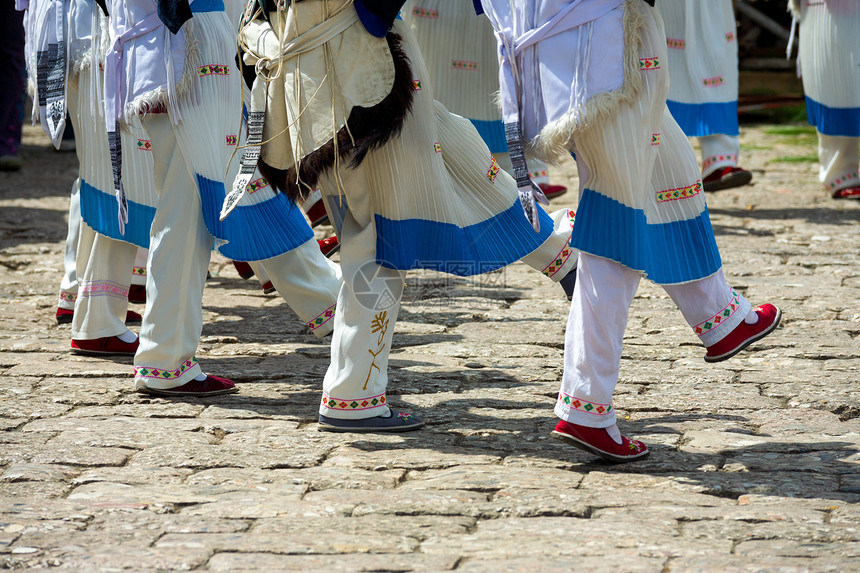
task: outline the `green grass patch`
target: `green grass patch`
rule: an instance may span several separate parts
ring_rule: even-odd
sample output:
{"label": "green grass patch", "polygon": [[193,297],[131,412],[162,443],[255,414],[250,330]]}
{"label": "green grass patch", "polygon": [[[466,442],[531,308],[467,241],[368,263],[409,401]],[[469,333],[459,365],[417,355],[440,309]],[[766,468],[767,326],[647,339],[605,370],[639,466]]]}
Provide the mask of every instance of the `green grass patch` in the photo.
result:
{"label": "green grass patch", "polygon": [[768,150],[772,149],[772,147],[764,145],[749,144],[741,143],[740,146],[740,150],[745,151]]}
{"label": "green grass patch", "polygon": [[769,135],[775,135],[787,137],[815,137],[817,136],[815,128],[809,125],[778,125],[766,128],[762,131]]}
{"label": "green grass patch", "polygon": [[819,159],[817,154],[806,154],[808,155],[794,156],[784,156],[775,158],[769,161],[771,162],[786,163],[813,163],[818,162]]}

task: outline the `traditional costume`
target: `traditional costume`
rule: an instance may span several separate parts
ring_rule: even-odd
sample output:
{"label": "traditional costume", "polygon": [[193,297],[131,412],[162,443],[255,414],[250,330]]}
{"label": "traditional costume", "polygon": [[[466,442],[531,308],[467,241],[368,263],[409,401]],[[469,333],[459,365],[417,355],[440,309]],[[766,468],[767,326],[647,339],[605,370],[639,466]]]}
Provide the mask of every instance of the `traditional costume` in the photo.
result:
{"label": "traditional costume", "polygon": [[[512,174],[513,170],[507,147],[504,130],[495,96],[498,91],[498,59],[495,39],[489,22],[476,14],[472,0],[407,0],[401,11],[404,21],[412,27],[434,87],[434,97],[453,113],[466,117],[473,123],[501,168]],[[567,191],[563,186],[550,184],[547,164],[536,158],[529,158],[530,176],[542,189],[550,200],[563,194]]]}
{"label": "traditional costume", "polygon": [[674,118],[688,137],[698,137],[701,146],[703,186],[707,192],[745,185],[752,179],[751,173],[738,167],[739,142],[738,107],[738,92],[739,84],[737,35],[734,11],[731,0],[712,0],[704,3],[699,0],[658,0],[657,5],[665,22],[667,49],[666,63],[671,79],[667,104]]}
{"label": "traditional costume", "polygon": [[779,310],[769,304],[750,312],[750,303],[726,283],[708,214],[697,162],[688,140],[665,106],[669,80],[666,68],[666,38],[659,12],[641,0],[522,0],[512,6],[510,0],[483,0],[483,7],[496,30],[502,61],[500,76],[502,106],[509,142],[522,139],[524,145],[547,160],[575,151],[580,178],[581,194],[571,246],[581,252],[565,340],[565,368],[554,412],[561,418],[554,435],[613,461],[628,461],[648,454],[643,443],[628,440],[618,433],[612,395],[617,381],[628,310],[642,275],[662,285],[707,349],[706,361],[724,360],[772,330],[779,321]]}
{"label": "traditional costume", "polygon": [[857,64],[860,59],[860,4],[853,0],[791,0],[790,6],[795,17],[800,23],[799,69],[802,73],[809,123],[815,126],[819,137],[820,180],[835,198],[849,198],[860,199],[860,176],[858,172],[858,138],[860,134],[860,71]]}
{"label": "traditional costume", "polygon": [[[331,363],[324,379],[319,429],[350,431],[393,431],[417,428],[424,423],[418,417],[389,410],[387,399],[387,363],[407,269],[426,268],[465,276],[495,270],[520,259],[558,282],[575,268],[575,253],[569,246],[573,214],[562,210],[551,216],[533,205],[533,197],[540,195],[523,174],[522,200],[532,218],[526,219],[514,180],[498,166],[472,124],[433,100],[432,84],[409,27],[394,20],[402,0],[307,0],[292,3],[282,11],[256,10],[252,4],[239,38],[247,70],[255,70],[249,122],[252,131],[259,126],[256,139],[249,138],[249,145],[262,145],[259,165],[267,179],[295,198],[319,186],[340,240],[344,283],[338,295]],[[251,147],[243,160],[243,171],[257,166],[257,147]],[[233,191],[241,191],[244,181],[239,177]]]}

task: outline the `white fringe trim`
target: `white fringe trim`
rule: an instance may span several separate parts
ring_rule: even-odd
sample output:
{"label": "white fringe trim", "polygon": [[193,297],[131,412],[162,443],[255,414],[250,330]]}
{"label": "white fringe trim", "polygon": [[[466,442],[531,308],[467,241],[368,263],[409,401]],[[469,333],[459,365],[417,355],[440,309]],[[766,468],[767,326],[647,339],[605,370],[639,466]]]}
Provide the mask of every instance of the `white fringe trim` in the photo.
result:
{"label": "white fringe trim", "polygon": [[639,71],[639,49],[641,45],[645,21],[640,0],[627,0],[624,6],[623,28],[624,32],[624,75],[622,87],[616,90],[601,93],[591,97],[578,109],[568,111],[565,115],[546,125],[535,138],[526,145],[527,152],[548,163],[557,163],[569,156],[570,144],[575,134],[582,131],[615,113],[619,106],[633,102],[640,93],[642,80]]}
{"label": "white fringe trim", "polygon": [[80,73],[89,70],[91,67],[91,63],[93,51],[91,47],[79,54],[73,59],[71,70],[74,75],[80,75]]}

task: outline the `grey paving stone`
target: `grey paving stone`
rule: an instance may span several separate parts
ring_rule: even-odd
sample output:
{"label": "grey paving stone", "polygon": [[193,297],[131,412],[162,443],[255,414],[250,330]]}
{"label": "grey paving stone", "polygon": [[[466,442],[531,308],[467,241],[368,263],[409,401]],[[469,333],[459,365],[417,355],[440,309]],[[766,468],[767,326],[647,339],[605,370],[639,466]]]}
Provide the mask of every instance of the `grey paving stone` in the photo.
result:
{"label": "grey paving stone", "polygon": [[276,555],[269,553],[215,553],[208,562],[208,569],[214,571],[299,571],[313,573],[340,571],[368,572],[377,571],[440,571],[453,569],[457,563],[457,558],[453,556],[435,556],[422,554],[400,555],[351,554],[335,555]]}

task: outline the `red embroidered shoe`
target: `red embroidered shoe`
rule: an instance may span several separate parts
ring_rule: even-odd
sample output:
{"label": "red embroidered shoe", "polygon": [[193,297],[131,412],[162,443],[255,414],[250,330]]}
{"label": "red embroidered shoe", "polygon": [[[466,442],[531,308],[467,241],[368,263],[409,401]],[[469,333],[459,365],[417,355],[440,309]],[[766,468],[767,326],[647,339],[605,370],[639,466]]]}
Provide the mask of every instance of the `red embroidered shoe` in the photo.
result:
{"label": "red embroidered shoe", "polygon": [[254,276],[254,272],[250,265],[246,262],[236,261],[231,261],[234,267],[238,273],[241,278],[247,280]]}
{"label": "red embroidered shoe", "polygon": [[311,227],[316,227],[316,226],[328,223],[329,219],[325,207],[323,200],[318,200],[315,204],[310,207],[306,212],[310,222]]}
{"label": "red embroidered shoe", "polygon": [[560,185],[551,184],[547,183],[542,183],[538,185],[543,192],[547,199],[551,200],[560,196],[564,195],[567,191],[567,187]]}
{"label": "red embroidered shoe", "polygon": [[146,290],[145,285],[132,285],[129,287],[128,302],[134,304],[146,304]]}
{"label": "red embroidered shoe", "polygon": [[645,444],[637,440],[630,440],[623,436],[621,445],[615,442],[604,428],[592,428],[560,420],[551,434],[551,436],[573,446],[598,456],[610,462],[621,463],[632,461],[646,457],[650,452]]}
{"label": "red embroidered shoe", "polygon": [[273,285],[272,281],[267,281],[266,283],[262,284],[262,289],[265,295],[266,294],[270,294],[276,291],[276,289]]}
{"label": "red embroidered shoe", "polygon": [[239,391],[233,381],[222,377],[207,375],[206,379],[202,380],[192,380],[183,385],[173,388],[165,389],[145,387],[138,388],[138,392],[159,396],[185,396],[206,397],[218,395],[235,393]]}
{"label": "red embroidered shoe", "polygon": [[[72,322],[74,314],[73,310],[58,308],[55,316],[58,324],[67,324]],[[142,323],[142,317],[140,314],[133,311],[127,311],[125,322],[126,325],[137,325]]]}
{"label": "red embroidered shoe", "polygon": [[741,168],[737,167],[728,166],[717,170],[703,179],[703,184],[704,190],[710,192],[743,186],[750,183],[752,179],[752,173]]}
{"label": "red embroidered shoe", "polygon": [[323,255],[329,258],[335,253],[339,250],[340,246],[336,235],[325,239],[318,240],[319,247]]}
{"label": "red embroidered shoe", "polygon": [[765,337],[777,327],[781,318],[781,309],[771,304],[765,304],[753,309],[760,318],[756,324],[748,324],[743,321],[730,333],[717,343],[708,347],[704,360],[709,363],[723,361],[733,356],[751,344]]}
{"label": "red embroidered shoe", "polygon": [[855,186],[844,189],[840,189],[833,192],[832,197],[835,199],[855,199],[860,200],[860,186]]}
{"label": "red embroidered shoe", "polygon": [[139,344],[139,340],[130,343],[124,342],[116,336],[85,340],[83,339],[78,340],[74,339],[71,342],[71,351],[73,354],[98,356],[103,355],[118,355],[133,356],[137,351]]}

